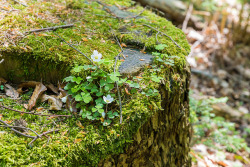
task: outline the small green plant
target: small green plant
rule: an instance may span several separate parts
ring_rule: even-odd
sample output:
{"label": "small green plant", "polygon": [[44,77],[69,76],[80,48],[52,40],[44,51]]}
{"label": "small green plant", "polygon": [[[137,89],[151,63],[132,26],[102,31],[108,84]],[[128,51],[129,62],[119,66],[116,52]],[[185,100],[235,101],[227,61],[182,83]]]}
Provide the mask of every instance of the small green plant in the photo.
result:
{"label": "small green plant", "polygon": [[[131,93],[141,93],[147,96],[155,96],[159,94],[159,91],[149,84],[144,83],[148,85],[143,88],[140,85],[137,81],[140,81],[140,79],[134,77],[131,81],[124,77],[123,80],[118,72],[113,72],[109,73],[101,69],[99,66],[106,66],[110,65],[111,62],[102,58],[102,55],[95,50],[91,56],[91,58],[98,66],[92,65],[75,66],[72,71],[75,75],[70,76],[64,79],[68,84],[63,88],[68,91],[68,94],[72,96],[75,100],[77,102],[76,107],[80,110],[80,114],[82,117],[92,121],[99,120],[106,126],[110,124],[114,118],[119,116],[118,112],[118,106],[119,102],[116,96],[115,91],[116,90],[115,85],[122,86],[126,83],[129,87]],[[177,58],[177,56],[170,56],[156,52],[152,52],[155,57],[155,62],[151,69],[148,81],[151,81],[156,83],[160,83],[163,78],[159,75],[163,67],[167,65],[174,66],[174,62],[173,58]],[[154,47],[158,50],[163,50],[167,45],[161,44]],[[142,90],[138,92],[139,88]]]}
{"label": "small green plant", "polygon": [[226,102],[228,98],[227,97],[219,98],[213,98],[207,99],[197,100],[190,96],[190,122],[192,123],[193,127],[194,133],[192,141],[193,141],[192,144],[199,144],[202,140],[204,145],[205,144],[210,147],[214,147],[214,143],[218,143],[224,146],[226,146],[227,151],[233,152],[237,151],[241,149],[245,149],[246,151],[250,152],[250,149],[244,139],[239,136],[239,132],[236,131],[234,123],[226,121],[223,117],[219,117],[212,113],[213,107],[212,109],[212,104],[219,103],[224,103]]}

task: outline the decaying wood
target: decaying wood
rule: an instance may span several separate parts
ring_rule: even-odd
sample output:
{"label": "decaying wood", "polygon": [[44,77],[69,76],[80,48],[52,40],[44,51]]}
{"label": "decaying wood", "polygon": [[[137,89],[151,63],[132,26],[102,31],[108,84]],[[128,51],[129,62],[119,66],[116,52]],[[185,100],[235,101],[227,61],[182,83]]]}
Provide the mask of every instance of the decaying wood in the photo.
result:
{"label": "decaying wood", "polygon": [[118,155],[113,155],[106,159],[101,161],[98,166],[101,167],[116,167],[127,166],[160,167],[160,166],[167,167],[191,167],[191,160],[188,155],[190,150],[189,148],[191,126],[188,121],[189,115],[189,102],[188,95],[190,79],[190,71],[188,67],[186,67],[185,73],[181,75],[182,81],[182,86],[178,88],[175,88],[171,91],[166,89],[165,85],[161,85],[160,91],[162,99],[161,98],[162,103],[161,104],[162,108],[146,121],[139,129],[134,136],[134,142],[126,148],[122,154]]}
{"label": "decaying wood", "polygon": [[[172,21],[178,24],[182,24],[185,19],[186,14],[185,12],[185,8],[186,8],[182,2],[178,0],[134,0],[140,3],[141,5],[146,6],[153,7],[151,8],[157,9],[157,14],[159,10],[162,14],[163,12],[163,16]],[[195,23],[196,18],[195,18],[191,16],[191,17],[188,22],[188,26],[189,25],[197,29],[199,29],[201,28],[197,25]]]}

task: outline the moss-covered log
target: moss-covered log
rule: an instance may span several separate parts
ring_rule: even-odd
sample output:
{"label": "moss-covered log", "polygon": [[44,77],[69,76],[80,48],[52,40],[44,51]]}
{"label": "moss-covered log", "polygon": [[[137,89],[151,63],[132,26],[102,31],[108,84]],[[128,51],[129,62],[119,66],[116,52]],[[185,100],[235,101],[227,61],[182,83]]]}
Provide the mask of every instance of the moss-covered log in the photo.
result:
{"label": "moss-covered log", "polygon": [[[121,86],[123,124],[119,124],[119,118],[113,120],[111,126],[105,127],[99,122],[91,121],[80,118],[74,118],[66,120],[58,133],[50,135],[52,140],[48,143],[42,139],[37,141],[32,148],[27,145],[27,138],[18,136],[11,132],[0,134],[0,166],[23,166],[27,165],[50,166],[171,166],[190,166],[191,164],[188,154],[189,150],[190,130],[189,122],[188,91],[190,72],[185,58],[190,49],[184,34],[181,30],[173,26],[171,22],[154,14],[148,10],[143,10],[142,6],[135,6],[131,0],[108,0],[102,1],[106,7],[94,1],[68,0],[35,2],[31,0],[27,0],[28,7],[10,1],[8,6],[20,10],[13,10],[10,15],[7,11],[0,20],[0,52],[5,60],[0,66],[0,76],[9,81],[16,82],[27,80],[34,80],[54,83],[75,72],[69,70],[74,66],[90,64],[87,59],[66,44],[52,32],[26,33],[26,31],[60,25],[74,23],[74,27],[66,29],[59,29],[55,32],[90,57],[94,50],[98,50],[111,64],[107,66],[103,65],[103,70],[109,72],[113,71],[115,57],[120,52],[120,48],[113,37],[110,27],[123,46],[127,46],[137,50],[141,50],[150,55],[156,51],[155,46],[160,43],[166,45],[160,52],[173,61],[172,65],[164,64],[157,74],[161,81],[153,82],[151,76],[156,67],[154,63],[138,72],[136,77],[130,77],[139,87],[136,93],[130,93],[125,88]],[[5,121],[20,118],[24,119],[29,123],[29,127],[38,129],[44,124],[48,123],[47,119],[34,116],[16,114],[0,109],[0,113]],[[151,96],[146,93],[156,89],[160,92]],[[6,105],[14,104],[10,100],[4,99],[2,103]],[[88,71],[80,76],[85,79],[92,71]],[[76,126],[76,121],[81,122],[82,126]],[[118,107],[114,105],[114,110],[119,111]],[[122,61],[118,61],[117,65],[121,65]],[[0,130],[4,130],[1,126]],[[47,126],[44,130],[48,130]]]}

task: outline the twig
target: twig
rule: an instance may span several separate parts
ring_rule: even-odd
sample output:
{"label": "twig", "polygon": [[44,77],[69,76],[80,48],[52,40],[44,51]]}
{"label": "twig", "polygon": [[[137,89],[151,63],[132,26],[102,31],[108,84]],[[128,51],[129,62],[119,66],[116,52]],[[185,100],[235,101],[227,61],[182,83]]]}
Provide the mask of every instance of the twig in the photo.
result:
{"label": "twig", "polygon": [[0,59],[0,65],[4,60],[3,58],[1,61]]}
{"label": "twig", "polygon": [[[49,131],[45,132],[43,132],[43,133],[39,135],[38,133],[31,129],[26,127],[18,126],[11,126],[2,120],[0,118],[0,122],[4,124],[6,126],[2,126],[0,125],[2,127],[7,127],[11,129],[13,131],[21,135],[26,137],[34,139],[28,144],[30,145],[36,140],[39,138],[43,137],[41,136],[46,136],[47,138],[46,134],[59,131],[59,129]],[[36,136],[33,136],[27,135],[13,128],[20,128],[24,129],[29,130],[36,134]]]}
{"label": "twig", "polygon": [[13,0],[13,1],[22,5],[26,7],[29,7],[27,5],[17,0]]}
{"label": "twig", "polygon": [[[33,138],[33,139],[37,136],[33,136],[27,135],[13,128],[11,127],[13,126],[11,126],[2,120],[0,118],[0,122],[4,124],[6,127],[11,128],[11,130],[21,135],[29,138]],[[23,127],[19,127],[24,129],[31,130],[29,128]]]}
{"label": "twig", "polygon": [[25,112],[17,110],[4,106],[0,105],[0,107],[10,110],[21,113],[25,114],[29,114],[42,116],[46,116],[61,117],[72,117],[72,115],[54,115],[42,114],[31,112]]}
{"label": "twig", "polygon": [[[46,136],[46,134],[59,131],[59,129],[54,130],[45,132],[43,132],[40,136],[36,136],[29,144],[30,145],[32,145],[33,142],[37,140],[37,139],[43,137],[41,136]],[[49,137],[48,136],[48,138],[49,138]]]}
{"label": "twig", "polygon": [[[121,53],[122,55],[123,49],[121,46],[119,41],[113,32],[113,31],[110,25],[106,22],[111,30],[111,32],[116,41],[119,46],[121,50],[119,54],[115,57],[114,70],[114,74],[116,70],[116,66],[118,58],[120,55]],[[118,85],[118,83],[116,80],[115,84],[116,82],[116,87],[118,94],[119,101],[120,113],[120,125],[122,122],[122,108],[121,97]]]}
{"label": "twig", "polygon": [[182,27],[182,31],[185,32],[186,30],[189,19],[190,19],[193,8],[193,4],[190,5],[188,10],[184,21]]}
{"label": "twig", "polygon": [[114,16],[115,18],[122,19],[127,19],[136,18],[142,14],[145,10],[147,6],[145,6],[143,10],[138,14],[133,16],[123,17],[118,16],[111,12],[109,8],[108,9],[107,5],[99,1],[95,1],[100,4],[105,8],[107,12]]}
{"label": "twig", "polygon": [[69,28],[74,26],[74,24],[67,24],[69,25],[64,25],[52,27],[50,27],[38,29],[27,31],[25,32],[27,33],[38,32],[50,30],[54,30],[53,31],[59,28]]}
{"label": "twig", "polygon": [[[160,31],[153,27],[146,24],[143,24],[143,25],[148,27],[158,32],[159,32],[169,38],[175,45],[181,49],[181,48],[171,37],[164,33]],[[187,53],[188,55],[188,52],[184,49]]]}
{"label": "twig", "polygon": [[52,32],[55,34],[63,41],[72,48],[81,54],[89,60],[93,65],[97,66],[98,67],[96,64],[94,64],[94,62],[92,60],[79,50],[77,49],[73,46],[67,42],[58,34],[54,31]]}

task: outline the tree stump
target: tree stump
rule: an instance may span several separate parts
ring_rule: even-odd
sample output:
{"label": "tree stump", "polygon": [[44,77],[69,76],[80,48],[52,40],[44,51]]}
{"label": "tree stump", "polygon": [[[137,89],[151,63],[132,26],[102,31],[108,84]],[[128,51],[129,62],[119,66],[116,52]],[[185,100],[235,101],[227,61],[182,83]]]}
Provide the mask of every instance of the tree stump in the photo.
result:
{"label": "tree stump", "polygon": [[[89,57],[96,49],[107,59],[114,64],[114,58],[120,53],[120,47],[113,35],[115,35],[124,50],[123,56],[118,62],[119,70],[125,77],[138,79],[137,81],[141,88],[135,95],[129,95],[123,87],[121,91],[122,97],[123,121],[122,125],[116,119],[111,126],[104,128],[90,122],[83,125],[87,132],[84,139],[71,147],[66,143],[52,143],[50,147],[41,150],[43,144],[38,142],[31,150],[24,144],[10,160],[0,158],[0,164],[17,166],[30,165],[39,161],[46,166],[101,166],[107,167],[120,166],[129,166],[152,167],[164,166],[168,167],[191,166],[191,160],[189,156],[190,127],[189,120],[189,95],[190,68],[187,63],[186,58],[190,49],[184,33],[170,22],[139,6],[135,6],[134,2],[130,0],[114,1],[115,0],[91,1],[66,0],[65,2],[35,2],[27,0],[28,7],[11,2],[13,7],[20,9],[2,15],[4,19],[0,24],[4,31],[0,31],[0,54],[4,60],[0,65],[0,76],[11,82],[19,83],[23,81],[32,80],[41,81],[49,83],[56,83],[72,73],[70,69],[75,65],[91,64],[88,60],[61,40],[53,31],[29,32],[36,29],[74,23],[74,27],[63,29],[57,29],[56,33]],[[173,57],[173,65],[166,64],[162,66],[163,71],[159,73],[160,81],[152,85],[160,92],[155,96],[150,96],[141,90],[152,83],[150,76],[156,69],[152,52],[157,52],[156,45],[163,43],[166,47],[157,51],[168,57]],[[103,70],[113,71],[113,65],[107,67]],[[33,157],[26,161],[28,155],[32,153]],[[143,73],[148,73],[145,77],[139,76]],[[6,142],[3,146],[8,150]],[[8,39],[3,36],[9,34]],[[38,11],[33,13],[29,11]],[[3,155],[7,154],[6,150]]]}

